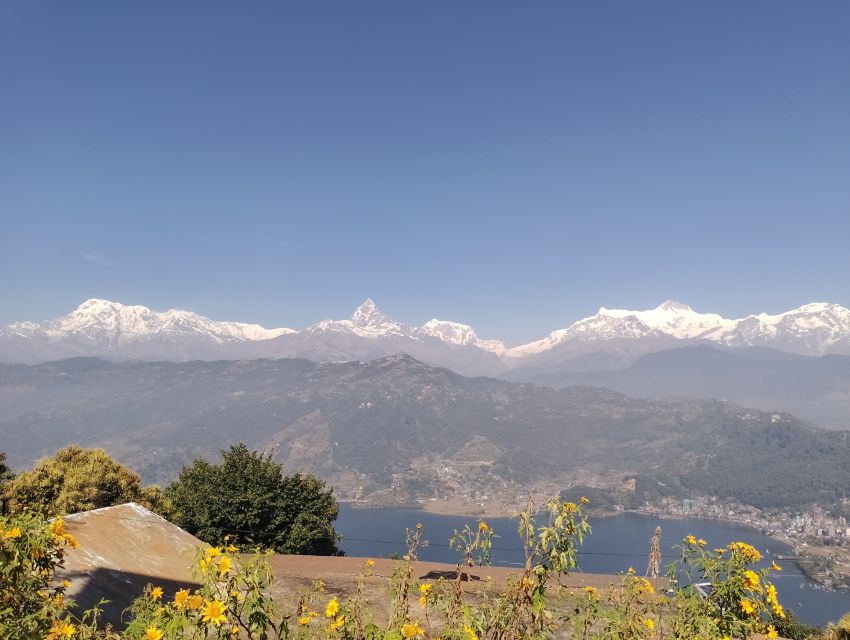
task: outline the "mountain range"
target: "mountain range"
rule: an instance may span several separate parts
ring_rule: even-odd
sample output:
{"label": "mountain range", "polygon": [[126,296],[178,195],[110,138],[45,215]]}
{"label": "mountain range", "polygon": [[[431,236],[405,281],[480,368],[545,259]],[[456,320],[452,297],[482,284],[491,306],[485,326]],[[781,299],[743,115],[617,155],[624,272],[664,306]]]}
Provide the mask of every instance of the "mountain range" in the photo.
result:
{"label": "mountain range", "polygon": [[699,313],[682,303],[667,301],[652,310],[634,311],[601,308],[597,314],[579,320],[537,341],[510,347],[500,340],[482,340],[470,325],[434,318],[420,326],[410,326],[387,317],[369,298],[355,310],[350,319],[321,321],[301,330],[286,328],[267,329],[255,324],[214,321],[193,312],[174,310],[158,312],[136,305],[131,306],[90,298],[69,314],[44,323],[19,322],[0,329],[0,362],[35,363],[81,356],[122,360],[173,361],[301,357],[319,362],[366,361],[404,351],[423,361],[470,375],[497,375],[514,370],[512,377],[529,378],[543,373],[622,369],[646,354],[686,346],[705,344],[727,349],[765,347],[802,355],[850,354],[850,310],[837,304],[813,303],[776,315],[760,314],[734,320],[710,313]]}
{"label": "mountain range", "polygon": [[365,362],[403,352],[427,364],[445,367],[463,375],[497,377],[555,387],[597,386],[648,399],[676,397],[721,398],[766,411],[788,411],[809,422],[835,429],[850,428],[850,310],[835,304],[813,303],[776,315],[759,314],[736,320],[696,312],[684,304],[668,301],[649,311],[606,309],[531,343],[509,347],[503,341],[482,339],[470,325],[434,318],[420,326],[410,326],[388,317],[369,298],[347,319],[322,321],[300,330],[212,320],[192,312],[176,310],[161,312],[92,298],[67,315],[41,324],[21,322],[0,330],[0,362],[33,364],[75,357],[96,357],[117,361],[167,361],[171,362],[302,358],[316,362]]}
{"label": "mountain range", "polygon": [[201,362],[116,362],[79,358],[37,365],[0,365],[0,441],[12,464],[19,468],[72,442],[103,448],[140,471],[149,480],[166,482],[196,456],[214,460],[219,450],[238,440],[271,451],[289,470],[310,469],[332,482],[341,496],[380,496],[397,501],[500,491],[513,498],[540,481],[566,488],[581,485],[618,489],[629,483],[639,503],[653,495],[730,497],[755,506],[832,505],[850,497],[850,432],[820,430],[787,414],[757,411],[719,400],[639,400],[605,389],[582,387],[557,389],[484,377],[467,377],[417,361],[405,354],[368,362],[316,363],[300,359]]}

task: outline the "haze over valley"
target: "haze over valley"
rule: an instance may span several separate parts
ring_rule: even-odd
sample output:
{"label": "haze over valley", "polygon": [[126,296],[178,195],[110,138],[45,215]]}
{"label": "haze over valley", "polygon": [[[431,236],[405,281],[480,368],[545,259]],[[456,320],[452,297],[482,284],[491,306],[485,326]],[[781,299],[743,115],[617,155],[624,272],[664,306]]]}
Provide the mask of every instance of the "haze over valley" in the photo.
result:
{"label": "haze over valley", "polygon": [[65,316],[44,323],[20,322],[0,329],[0,362],[32,364],[72,357],[96,357],[119,361],[249,360],[259,358],[302,358],[317,362],[368,361],[404,352],[426,363],[447,368],[464,375],[482,375],[557,387],[581,385],[608,388],[633,396],[658,399],[672,397],[718,398],[767,411],[785,411],[826,428],[850,428],[850,311],[838,304],[814,303],[776,315],[757,314],[733,321],[711,313],[697,313],[684,304],[668,301],[649,311],[605,309],[528,344],[509,346],[497,339],[482,339],[471,326],[447,320],[432,319],[419,326],[409,326],[385,315],[370,298],[357,308],[349,319],[320,321],[304,329],[265,328],[255,324],[215,321],[188,311],[156,311],[92,298]]}

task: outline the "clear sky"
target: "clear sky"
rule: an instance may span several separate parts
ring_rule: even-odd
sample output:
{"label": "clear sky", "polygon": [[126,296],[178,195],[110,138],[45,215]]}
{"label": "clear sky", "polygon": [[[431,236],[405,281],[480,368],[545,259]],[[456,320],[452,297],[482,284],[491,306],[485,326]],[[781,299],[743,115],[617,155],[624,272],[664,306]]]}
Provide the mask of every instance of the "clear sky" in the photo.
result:
{"label": "clear sky", "polygon": [[112,2],[7,0],[0,5],[0,323],[56,317],[92,296],[161,308],[187,308],[218,318],[300,327],[326,317],[344,317],[368,295],[397,320],[419,324],[434,316],[470,323],[484,336],[524,342],[607,307],[648,308],[670,297],[729,316],[781,311],[811,301],[850,302],[850,1],[644,2],[351,1],[329,2]]}

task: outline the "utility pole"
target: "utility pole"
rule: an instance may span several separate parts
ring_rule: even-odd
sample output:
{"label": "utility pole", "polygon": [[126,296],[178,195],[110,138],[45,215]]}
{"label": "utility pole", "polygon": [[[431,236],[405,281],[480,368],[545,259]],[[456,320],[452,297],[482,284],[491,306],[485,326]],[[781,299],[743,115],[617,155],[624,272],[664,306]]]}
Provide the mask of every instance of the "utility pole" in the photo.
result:
{"label": "utility pole", "polygon": [[658,577],[660,570],[660,560],[661,556],[660,552],[661,528],[659,525],[655,530],[651,543],[647,570],[645,575],[654,580]]}

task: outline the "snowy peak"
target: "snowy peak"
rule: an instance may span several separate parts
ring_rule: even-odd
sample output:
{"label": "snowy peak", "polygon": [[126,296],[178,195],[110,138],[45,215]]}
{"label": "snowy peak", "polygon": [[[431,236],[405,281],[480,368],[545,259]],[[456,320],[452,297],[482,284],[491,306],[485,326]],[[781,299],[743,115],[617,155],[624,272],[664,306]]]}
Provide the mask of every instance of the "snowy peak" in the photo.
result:
{"label": "snowy peak", "polygon": [[695,312],[689,305],[669,300],[651,310],[639,311],[633,311],[614,309],[601,309],[599,315],[622,319],[634,318],[641,322],[651,331],[656,331],[680,339],[693,339],[704,337],[705,333],[725,327],[732,321],[727,320],[716,314],[703,314]]}
{"label": "snowy peak", "polygon": [[371,298],[367,298],[361,305],[356,308],[351,317],[351,321],[355,326],[363,328],[374,328],[397,324],[380,310]]}
{"label": "snowy peak", "polygon": [[816,302],[774,315],[763,313],[730,320],[714,313],[701,313],[682,303],[670,299],[647,311],[601,308],[597,314],[586,317],[537,341],[510,348],[500,341],[481,339],[470,325],[435,318],[418,327],[400,323],[382,312],[370,297],[357,307],[349,319],[321,321],[300,332],[285,328],[269,329],[256,324],[215,321],[193,312],[173,309],[159,312],[140,305],[126,305],[92,297],[66,315],[45,323],[19,322],[0,329],[0,362],[37,362],[79,355],[172,360],[206,358],[306,357],[320,361],[359,358],[373,354],[386,355],[405,350],[433,364],[460,369],[477,358],[512,368],[540,361],[564,362],[603,353],[626,359],[664,349],[704,342],[730,347],[767,347],[807,355],[850,354],[850,311],[836,303]]}
{"label": "snowy peak", "polygon": [[831,303],[811,303],[786,312],[774,315],[764,314],[752,315],[737,321],[733,329],[724,332],[717,338],[722,343],[731,346],[769,346],[779,349],[809,355],[822,355],[826,353],[841,353],[850,354],[850,311],[840,305]]}
{"label": "snowy peak", "polygon": [[358,306],[349,320],[323,320],[309,327],[307,331],[312,334],[331,333],[341,333],[354,335],[367,338],[377,338],[389,336],[407,336],[411,335],[411,329],[405,325],[395,321],[379,310],[372,298],[368,298]]}
{"label": "snowy peak", "polygon": [[671,346],[684,342],[707,341],[731,347],[764,346],[803,354],[820,355],[830,352],[850,354],[850,311],[840,305],[827,303],[811,303],[778,315],[759,314],[740,319],[727,319],[717,314],[696,312],[688,305],[668,299],[653,309],[641,311],[601,308],[596,315],[581,319],[564,329],[554,331],[543,339],[509,349],[506,355],[514,359],[540,354],[565,344],[598,344],[603,345],[631,343],[655,343],[660,340],[672,340]]}
{"label": "snowy peak", "polygon": [[687,313],[693,313],[692,308],[685,304],[674,300],[667,300],[656,307],[655,311],[662,312]]}
{"label": "snowy peak", "polygon": [[195,313],[177,310],[157,312],[140,305],[127,305],[99,299],[88,299],[69,314],[41,325],[27,323],[26,331],[33,335],[40,334],[51,341],[73,338],[85,341],[116,346],[156,337],[197,337],[216,343],[263,340],[294,332],[287,328],[267,329],[259,325],[234,322],[217,322]]}
{"label": "snowy peak", "polygon": [[468,325],[445,320],[431,319],[415,331],[417,335],[435,338],[447,344],[459,346],[471,346],[500,355],[506,352],[506,348],[503,342],[496,340],[481,340],[472,327]]}

